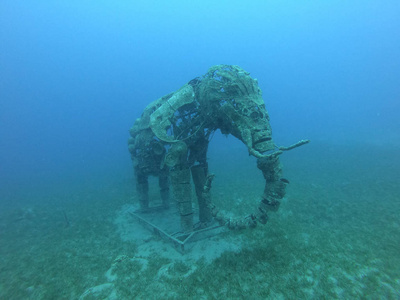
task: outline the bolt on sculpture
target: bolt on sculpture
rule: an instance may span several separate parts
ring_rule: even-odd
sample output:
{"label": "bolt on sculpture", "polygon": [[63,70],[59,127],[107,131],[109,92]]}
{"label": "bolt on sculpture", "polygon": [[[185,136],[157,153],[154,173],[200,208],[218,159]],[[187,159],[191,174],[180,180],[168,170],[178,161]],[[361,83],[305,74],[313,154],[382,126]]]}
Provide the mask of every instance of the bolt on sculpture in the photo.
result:
{"label": "bolt on sculpture", "polygon": [[[128,146],[134,166],[137,190],[142,211],[149,209],[148,184],[148,175],[158,176],[162,202],[165,208],[169,208],[169,183],[171,183],[181,218],[181,227],[184,232],[193,231],[193,221],[191,177],[194,183],[199,206],[199,224],[208,224],[213,218],[232,229],[254,227],[259,222],[264,224],[268,221],[267,211],[276,211],[279,206],[279,199],[283,198],[288,181],[281,178],[282,171],[278,156],[284,151],[306,144],[309,140],[302,140],[288,147],[276,147],[273,141],[269,119],[257,80],[250,77],[249,73],[237,66],[229,65],[218,65],[210,68],[206,74],[192,80],[175,92],[169,94],[149,104],[130,130]],[[212,203],[210,191],[213,175],[208,173],[207,152],[210,136],[218,129],[224,134],[231,134],[242,141],[247,147],[250,154],[257,158],[257,166],[262,172],[265,179],[265,188],[259,205],[255,211],[244,217],[235,219],[226,216]]]}

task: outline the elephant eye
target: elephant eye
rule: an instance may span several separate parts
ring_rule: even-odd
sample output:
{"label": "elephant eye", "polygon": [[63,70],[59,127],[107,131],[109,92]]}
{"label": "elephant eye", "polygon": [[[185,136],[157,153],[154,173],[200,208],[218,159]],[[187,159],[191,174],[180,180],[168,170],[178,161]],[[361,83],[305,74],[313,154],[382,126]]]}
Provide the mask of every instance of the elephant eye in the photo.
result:
{"label": "elephant eye", "polygon": [[251,118],[256,119],[259,117],[259,112],[255,111],[253,111],[250,115]]}

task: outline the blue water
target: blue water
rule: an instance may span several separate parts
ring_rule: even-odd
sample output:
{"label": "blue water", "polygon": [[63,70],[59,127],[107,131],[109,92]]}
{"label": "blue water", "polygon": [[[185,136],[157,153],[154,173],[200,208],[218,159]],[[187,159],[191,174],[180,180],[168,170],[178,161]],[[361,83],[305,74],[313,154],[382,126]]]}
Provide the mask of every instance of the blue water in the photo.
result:
{"label": "blue water", "polygon": [[[0,185],[1,251],[4,258],[0,262],[0,276],[11,280],[0,285],[0,298],[13,299],[51,299],[63,285],[52,285],[49,275],[36,282],[34,274],[28,279],[20,276],[21,269],[28,272],[40,265],[28,262],[10,267],[11,254],[21,257],[16,251],[27,252],[28,245],[18,244],[30,234],[30,225],[20,225],[31,216],[41,224],[36,230],[40,244],[40,233],[52,219],[46,218],[40,209],[57,210],[60,206],[73,207],[82,220],[89,209],[94,216],[96,211],[111,201],[109,221],[122,204],[131,203],[135,196],[132,165],[127,148],[128,130],[149,103],[179,88],[192,79],[206,73],[209,67],[219,64],[238,65],[258,80],[271,121],[274,141],[280,145],[288,145],[304,138],[310,139],[312,143],[287,154],[283,169],[292,175],[290,195],[310,196],[310,186],[343,198],[336,186],[323,186],[334,181],[342,188],[354,187],[353,179],[359,184],[358,190],[376,185],[375,191],[363,191],[370,196],[369,201],[386,201],[380,211],[383,220],[398,209],[399,191],[397,187],[400,143],[400,34],[400,2],[396,1],[172,1],[4,1],[0,2]],[[392,271],[381,269],[390,288],[378,291],[373,297],[393,299],[400,297],[400,266],[397,258]],[[316,290],[315,297],[367,297],[369,292],[361,289],[360,293],[341,293],[317,284],[308,288]],[[388,243],[393,251],[386,253],[384,266],[400,248],[399,221],[394,218],[389,225],[391,239]],[[60,298],[78,298],[94,282],[77,286],[68,284]],[[221,151],[229,156],[225,138],[217,135],[212,142],[211,154]],[[247,159],[245,151],[239,153],[240,144],[233,140],[234,160]],[[213,290],[205,291],[205,298],[222,297]],[[94,277],[108,269],[109,264],[89,274]],[[286,298],[292,296],[289,291],[269,294]],[[323,205],[330,206],[328,198],[318,197]],[[351,194],[347,200],[361,199],[358,194]],[[50,254],[39,250],[36,254],[45,257]],[[119,200],[100,199],[102,194]],[[311,181],[313,177],[317,181],[325,178],[324,184]],[[103,219],[94,217],[93,222],[102,223]],[[267,294],[257,293],[253,296],[263,298]],[[367,287],[374,291],[374,282]],[[98,264],[93,257],[90,264]],[[318,214],[318,205],[312,212]],[[375,234],[373,227],[368,234]],[[70,239],[79,238],[71,234]]]}

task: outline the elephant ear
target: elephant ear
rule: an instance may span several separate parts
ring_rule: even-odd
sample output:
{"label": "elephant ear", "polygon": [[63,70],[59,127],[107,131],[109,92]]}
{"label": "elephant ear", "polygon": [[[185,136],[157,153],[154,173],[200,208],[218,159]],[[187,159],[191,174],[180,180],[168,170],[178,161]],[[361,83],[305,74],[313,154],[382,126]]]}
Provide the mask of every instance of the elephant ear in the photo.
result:
{"label": "elephant ear", "polygon": [[175,92],[166,100],[151,114],[150,119],[150,127],[154,134],[161,140],[165,142],[172,143],[178,142],[173,135],[169,131],[172,125],[171,120],[173,120],[174,115],[179,108],[187,104],[191,103],[195,101],[194,91],[191,85],[186,84],[182,88]]}

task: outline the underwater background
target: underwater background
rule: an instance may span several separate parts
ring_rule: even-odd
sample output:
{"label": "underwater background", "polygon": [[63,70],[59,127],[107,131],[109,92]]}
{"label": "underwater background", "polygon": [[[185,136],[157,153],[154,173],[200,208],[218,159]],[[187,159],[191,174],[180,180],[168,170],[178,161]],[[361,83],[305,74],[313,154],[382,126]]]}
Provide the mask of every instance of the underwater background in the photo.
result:
{"label": "underwater background", "polygon": [[[0,4],[0,299],[332,299],[400,299],[400,54],[400,1],[392,1],[28,1],[2,0]],[[131,159],[127,148],[128,130],[149,103],[177,89],[217,64],[238,65],[258,80],[269,115],[275,144],[289,145],[301,139],[310,139],[312,143],[282,154],[283,174],[290,182],[279,211],[271,214],[267,225],[240,231],[229,231],[200,243],[188,254],[180,255],[167,243],[141,229],[128,214],[138,203]],[[238,215],[253,208],[263,190],[263,179],[254,159],[240,141],[217,132],[210,143],[209,158],[210,172],[217,174],[212,190],[213,198],[224,208]],[[159,197],[156,183],[152,180],[150,197],[156,202]]]}

